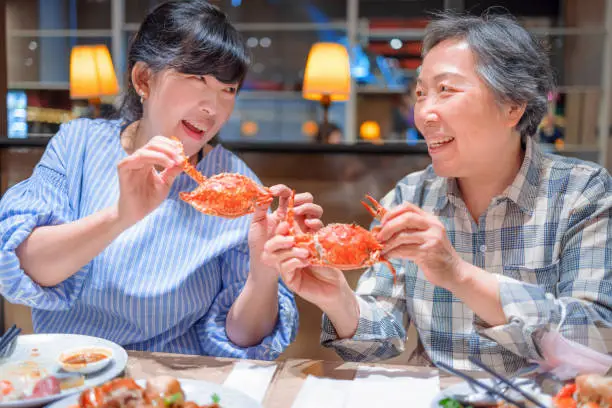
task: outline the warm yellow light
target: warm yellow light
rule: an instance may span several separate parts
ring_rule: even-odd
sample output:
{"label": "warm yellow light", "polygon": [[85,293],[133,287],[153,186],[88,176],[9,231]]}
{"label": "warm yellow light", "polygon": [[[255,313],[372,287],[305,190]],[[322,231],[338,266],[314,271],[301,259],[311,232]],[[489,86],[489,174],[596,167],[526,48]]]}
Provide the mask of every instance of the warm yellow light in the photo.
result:
{"label": "warm yellow light", "polygon": [[116,95],[119,89],[114,69],[108,48],[104,45],[88,45],[86,46],[76,46],[71,50],[70,69],[70,97],[73,99],[87,99],[98,98],[102,96],[107,96]]}
{"label": "warm yellow light", "polygon": [[257,134],[258,130],[258,126],[256,122],[250,121],[245,121],[241,126],[241,133],[245,136],[253,136]]}
{"label": "warm yellow light", "polygon": [[360,134],[363,139],[370,140],[376,140],[380,138],[380,127],[378,123],[374,121],[364,121],[360,127]]}
{"label": "warm yellow light", "polygon": [[349,98],[350,86],[350,70],[349,57],[345,47],[336,43],[316,43],[311,48],[308,56],[303,83],[303,98],[311,100],[320,100],[325,96],[329,96],[330,101],[344,101]]}
{"label": "warm yellow light", "polygon": [[314,137],[316,134],[318,130],[318,125],[313,121],[307,121],[303,123],[302,128],[302,132],[305,136],[310,137]]}

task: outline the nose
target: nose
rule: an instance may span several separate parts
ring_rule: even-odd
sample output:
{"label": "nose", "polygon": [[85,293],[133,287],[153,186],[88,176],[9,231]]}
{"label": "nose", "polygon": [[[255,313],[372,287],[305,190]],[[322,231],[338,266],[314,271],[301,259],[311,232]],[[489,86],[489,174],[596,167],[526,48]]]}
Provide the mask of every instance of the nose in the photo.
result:
{"label": "nose", "polygon": [[215,93],[207,96],[201,100],[199,106],[200,110],[210,116],[214,116],[217,112],[218,100],[218,95]]}
{"label": "nose", "polygon": [[421,123],[426,126],[429,124],[437,122],[439,120],[439,116],[437,111],[437,107],[434,98],[426,98],[415,105],[415,114],[417,121]]}

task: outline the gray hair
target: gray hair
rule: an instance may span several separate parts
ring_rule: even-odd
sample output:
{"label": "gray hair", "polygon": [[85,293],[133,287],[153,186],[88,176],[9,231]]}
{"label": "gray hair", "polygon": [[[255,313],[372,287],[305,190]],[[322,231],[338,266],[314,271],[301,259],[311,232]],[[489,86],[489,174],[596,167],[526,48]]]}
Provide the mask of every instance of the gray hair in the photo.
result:
{"label": "gray hair", "polygon": [[477,73],[492,91],[498,103],[512,103],[526,106],[525,112],[515,128],[523,137],[534,135],[547,110],[547,95],[554,90],[554,79],[548,56],[543,48],[513,17],[506,15],[485,14],[481,17],[448,13],[441,13],[427,26],[423,44],[423,57],[434,47],[441,42],[450,39],[458,39],[466,41],[475,55]]}

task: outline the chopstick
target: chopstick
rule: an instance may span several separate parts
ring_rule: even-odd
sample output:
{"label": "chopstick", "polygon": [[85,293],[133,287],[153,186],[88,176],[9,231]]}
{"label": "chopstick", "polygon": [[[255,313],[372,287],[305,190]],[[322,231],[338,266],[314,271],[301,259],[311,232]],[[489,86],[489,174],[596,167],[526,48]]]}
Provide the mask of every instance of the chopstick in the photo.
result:
{"label": "chopstick", "polygon": [[16,324],[13,324],[6,332],[5,331],[1,337],[0,335],[0,345],[3,344],[4,340],[17,328]]}
{"label": "chopstick", "polygon": [[482,388],[487,391],[493,394],[514,405],[519,408],[527,408],[521,403],[516,401],[500,392],[476,379],[466,374],[454,369],[447,365],[441,362],[436,362],[435,365],[443,369],[451,374],[458,376],[471,383]]}
{"label": "chopstick", "polygon": [[14,339],[20,334],[21,330],[22,329],[18,328],[14,323],[14,325],[10,327],[0,339],[0,355],[3,355],[6,350],[11,344]]}
{"label": "chopstick", "polygon": [[499,374],[485,365],[479,360],[471,356],[469,356],[468,360],[488,373],[492,375],[512,389],[519,393],[528,400],[533,403],[537,406],[541,408],[547,408],[547,407],[524,391],[515,385],[510,381],[503,376]]}

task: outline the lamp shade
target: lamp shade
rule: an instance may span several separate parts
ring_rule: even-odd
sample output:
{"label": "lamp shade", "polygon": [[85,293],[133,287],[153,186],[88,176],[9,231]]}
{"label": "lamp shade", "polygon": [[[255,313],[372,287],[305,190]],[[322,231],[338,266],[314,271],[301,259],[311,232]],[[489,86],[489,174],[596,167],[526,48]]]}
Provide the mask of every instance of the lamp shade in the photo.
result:
{"label": "lamp shade", "polygon": [[349,98],[350,88],[350,66],[348,53],[345,47],[340,44],[322,42],[324,43],[315,43],[311,48],[308,57],[304,75],[302,94],[305,99],[314,100],[321,100],[323,96],[329,96],[331,101],[344,101]]}
{"label": "lamp shade", "polygon": [[116,95],[119,89],[114,69],[108,48],[104,45],[87,45],[85,46],[74,46],[71,52],[70,67],[70,97],[73,99],[89,99],[104,96]]}

